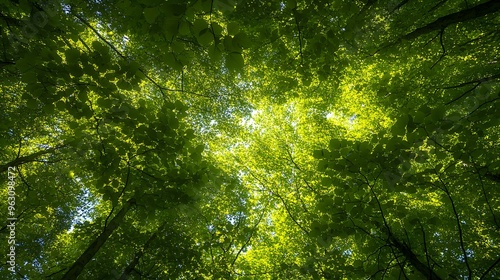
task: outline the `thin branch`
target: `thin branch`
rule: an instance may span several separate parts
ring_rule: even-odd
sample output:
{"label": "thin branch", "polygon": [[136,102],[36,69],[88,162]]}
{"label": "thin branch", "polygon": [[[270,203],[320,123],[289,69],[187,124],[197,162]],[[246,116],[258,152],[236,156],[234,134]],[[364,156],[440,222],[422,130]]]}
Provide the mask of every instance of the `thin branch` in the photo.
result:
{"label": "thin branch", "polygon": [[151,235],[144,245],[135,254],[134,258],[127,266],[124,270],[119,280],[124,280],[128,279],[130,275],[135,269],[135,268],[144,254],[144,252],[158,236],[158,233],[162,231],[165,227],[166,223],[162,224],[155,233]]}
{"label": "thin branch", "polygon": [[466,91],[459,96],[450,101],[444,104],[447,105],[448,105],[462,98],[466,95],[471,92],[478,87],[481,83],[482,82],[477,82],[472,88]]}
{"label": "thin branch", "polygon": [[[296,162],[295,162],[291,153],[286,147],[285,149],[289,157],[289,159],[296,168],[303,173],[305,173],[304,172]],[[304,178],[301,178],[305,183],[308,189],[312,191],[313,193],[318,194],[320,194],[313,188],[312,188],[308,181]]]}
{"label": "thin branch", "polygon": [[399,265],[400,271],[401,272],[402,272],[405,277],[405,279],[408,279],[408,277],[407,277],[405,272],[404,271],[404,264],[403,264],[399,261],[399,257],[396,253],[393,246],[390,247],[392,253],[394,257],[394,260],[396,260],[398,267]]}
{"label": "thin branch", "polygon": [[491,100],[485,102],[480,105],[472,111],[471,112],[467,114],[467,117],[471,115],[483,106],[485,105],[493,102],[500,99],[500,96],[499,98],[495,98]]}
{"label": "thin branch", "polygon": [[444,57],[446,54],[446,50],[443,42],[443,38],[444,30],[446,29],[442,29],[439,33],[440,40],[440,44],[442,49],[442,53],[440,57],[431,67],[431,69],[435,67]]}
{"label": "thin branch", "polygon": [[471,157],[471,161],[474,168],[478,176],[481,188],[487,205],[490,212],[493,217],[493,219],[497,229],[500,229],[500,226],[498,222],[495,214],[491,205],[490,204],[484,185],[483,178],[480,171],[471,155],[468,155]]}
{"label": "thin branch", "polygon": [[[383,210],[379,199],[374,190],[373,185],[370,184],[368,179],[361,171],[357,172],[362,176],[364,177],[366,183],[370,189],[371,192],[376,201],[383,220],[384,225],[386,228],[388,232],[388,235],[392,236],[392,232],[391,229],[388,224]],[[380,176],[382,172],[379,172],[379,173],[376,178],[375,181],[376,182]]]}
{"label": "thin branch", "polygon": [[483,35],[479,36],[475,38],[464,42],[458,45],[458,47],[462,47],[467,45],[476,41],[482,40],[482,39],[487,37],[493,34],[498,33],[498,30],[494,30],[489,32],[488,32]]}
{"label": "thin branch", "polygon": [[44,277],[46,278],[50,278],[52,279],[54,275],[58,274],[64,271],[65,269],[66,271],[66,268],[62,268],[64,269],[61,269],[46,276]]}
{"label": "thin branch", "polygon": [[439,37],[440,33],[439,31],[434,37],[422,46],[423,49],[425,47],[432,42],[438,37]]}
{"label": "thin branch", "polygon": [[131,170],[130,162],[127,162],[127,172],[125,184],[121,191],[119,195],[119,199],[124,193],[126,188],[128,187],[129,183],[130,176]]}
{"label": "thin branch", "polygon": [[426,12],[429,13],[435,10],[447,2],[449,0],[443,0],[439,2]]}
{"label": "thin branch", "polygon": [[93,52],[92,51],[90,48],[83,39],[79,36],[78,37],[79,41],[82,43],[89,53]]}
{"label": "thin branch", "polygon": [[472,270],[470,267],[468,260],[467,251],[466,251],[463,239],[463,234],[460,219],[460,217],[456,209],[456,207],[453,199],[446,185],[442,180],[440,175],[439,175],[437,171],[436,170],[436,175],[437,175],[440,182],[443,186],[443,190],[446,194],[450,200],[457,224],[458,231],[459,235],[460,246],[463,254],[464,260],[465,263],[468,270],[468,279],[473,279],[472,276]]}
{"label": "thin branch", "polygon": [[484,279],[495,266],[500,263],[500,257],[489,267],[488,268],[482,275],[481,274],[480,280]]}
{"label": "thin branch", "polygon": [[292,10],[294,17],[295,21],[298,32],[299,46],[299,53],[301,60],[301,67],[303,64],[303,49],[302,34],[300,26],[298,19],[297,12],[297,8],[295,8]]}
{"label": "thin branch", "polygon": [[496,74],[494,75],[471,81],[462,83],[458,85],[452,86],[444,87],[441,89],[448,89],[459,88],[468,85],[477,83],[481,83],[500,78],[500,74]]}
{"label": "thin branch", "polygon": [[403,0],[403,1],[399,3],[396,7],[393,8],[389,14],[391,14],[395,12],[395,11],[400,9],[403,6],[409,2],[409,0]]}
{"label": "thin branch", "polygon": [[285,208],[285,209],[289,216],[298,227],[307,235],[309,235],[309,232],[301,225],[300,224],[291,213],[285,201],[282,196],[272,190],[266,186],[267,185],[263,183],[262,180],[253,174],[253,172],[248,173],[255,179],[265,188],[274,196],[279,198],[283,204]]}
{"label": "thin branch", "polygon": [[234,259],[231,264],[231,267],[233,267],[236,261],[241,253],[244,249],[244,248],[248,247],[249,242],[250,244],[251,239],[256,231],[256,230],[262,219],[263,218],[266,207],[264,207],[259,218],[257,222],[253,227],[249,237],[248,237],[246,241],[241,247],[237,253]]}
{"label": "thin branch", "polygon": [[291,213],[287,205],[287,204],[281,195],[272,191],[271,192],[272,194],[276,196],[280,199],[284,206],[286,211],[295,224],[307,235],[309,235],[309,231],[308,231],[301,225],[298,222]]}
{"label": "thin branch", "polygon": [[425,231],[422,224],[421,223],[419,218],[418,222],[420,226],[422,232],[423,240],[424,250],[426,258],[427,265],[429,268],[431,267],[430,262],[429,252],[428,251],[426,237]]}
{"label": "thin branch", "polygon": [[[117,199],[118,200],[123,194],[129,183],[130,170],[130,166],[129,163],[127,163],[128,167],[127,171],[127,175],[125,184],[120,193]],[[115,208],[115,205],[113,205],[111,210],[109,214],[105,220],[103,231],[103,233],[106,229],[108,220],[112,214]],[[112,204],[114,204],[113,202]]]}

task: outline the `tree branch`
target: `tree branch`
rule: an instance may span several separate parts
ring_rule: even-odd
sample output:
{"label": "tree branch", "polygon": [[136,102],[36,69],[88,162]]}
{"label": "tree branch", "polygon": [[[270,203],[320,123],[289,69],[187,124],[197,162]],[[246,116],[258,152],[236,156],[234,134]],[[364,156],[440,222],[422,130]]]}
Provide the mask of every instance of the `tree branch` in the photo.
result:
{"label": "tree branch", "polygon": [[462,83],[458,85],[446,87],[441,88],[443,89],[450,89],[457,88],[472,84],[481,83],[496,79],[500,78],[500,74],[496,74],[494,75],[471,81]]}
{"label": "tree branch", "polygon": [[389,239],[392,245],[398,249],[409,261],[412,265],[414,267],[427,279],[437,280],[441,280],[442,278],[437,275],[432,269],[420,261],[416,255],[409,249],[407,245],[399,241],[395,236],[391,234],[389,237]]}
{"label": "tree branch", "polygon": [[[112,44],[108,41],[91,25],[82,17],[74,13],[72,14],[77,18],[85,25],[89,28],[104,42],[117,54],[123,59],[127,61],[129,61],[129,59],[123,54]],[[164,91],[179,92],[184,92],[183,88],[180,90],[167,88],[160,85],[145,72],[142,68],[138,68],[139,71],[152,83],[159,89],[163,97],[167,97],[166,96]]]}
{"label": "tree branch", "polygon": [[298,32],[299,46],[299,53],[301,60],[301,67],[303,64],[303,46],[301,30],[297,15],[297,10],[295,7],[292,11],[294,16],[295,21]]}
{"label": "tree branch", "polygon": [[484,279],[495,266],[499,263],[500,263],[500,257],[489,267],[488,268],[482,275],[481,274],[480,280]]}
{"label": "tree branch", "polygon": [[460,246],[463,254],[464,260],[465,263],[468,270],[468,279],[472,279],[472,271],[468,262],[468,258],[463,239],[463,234],[460,219],[460,217],[456,209],[456,206],[446,185],[442,180],[440,175],[439,175],[436,170],[436,176],[437,174],[439,180],[443,186],[443,189],[446,194],[450,200],[457,225],[459,236]]}
{"label": "tree branch", "polygon": [[66,147],[66,144],[54,147],[44,150],[39,151],[29,155],[21,157],[20,158],[18,154],[18,157],[10,162],[3,165],[0,165],[0,173],[7,171],[9,167],[17,167],[23,164],[36,161],[38,157],[54,152],[59,149]]}
{"label": "tree branch", "polygon": [[391,14],[395,12],[395,11],[399,9],[403,6],[409,2],[409,0],[403,0],[403,1],[399,3],[396,7],[393,8],[389,14]]}
{"label": "tree branch", "polygon": [[108,239],[110,236],[120,225],[128,211],[130,210],[131,206],[135,204],[135,199],[131,198],[133,199],[128,200],[122,208],[117,214],[110,222],[109,224],[104,230],[88,247],[85,251],[75,262],[61,279],[62,280],[71,280],[76,279],[80,275],[84,268],[92,259],[95,255]]}
{"label": "tree branch", "polygon": [[431,69],[435,67],[444,57],[446,54],[446,50],[444,45],[443,40],[444,29],[442,29],[439,34],[440,40],[440,44],[442,49],[442,53],[438,60],[431,66]]}
{"label": "tree branch", "polygon": [[402,37],[403,40],[411,40],[416,38],[422,35],[427,34],[433,31],[442,30],[451,25],[475,19],[500,10],[500,1],[496,0],[490,0],[490,1],[477,5],[471,8],[447,15],[437,19],[435,21],[417,29],[407,34]]}
{"label": "tree branch", "polygon": [[245,248],[247,247],[251,240],[251,239],[256,231],[256,230],[262,219],[264,215],[265,206],[257,222],[253,227],[249,237],[248,237],[246,241],[240,248],[235,257],[231,263],[231,267],[233,267],[239,256],[244,249]]}
{"label": "tree branch", "polygon": [[119,280],[124,280],[128,279],[130,275],[135,268],[139,262],[140,258],[144,255],[145,248],[146,250],[157,237],[159,232],[163,230],[165,228],[166,224],[165,222],[164,224],[160,226],[156,232],[152,235],[149,238],[139,251],[135,252],[134,258],[127,266],[124,270]]}

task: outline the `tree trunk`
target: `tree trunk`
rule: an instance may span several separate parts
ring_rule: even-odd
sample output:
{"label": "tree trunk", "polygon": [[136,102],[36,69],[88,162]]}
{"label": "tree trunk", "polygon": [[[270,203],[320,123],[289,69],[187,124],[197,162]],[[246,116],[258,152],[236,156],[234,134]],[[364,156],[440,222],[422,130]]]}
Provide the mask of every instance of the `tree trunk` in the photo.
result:
{"label": "tree trunk", "polygon": [[122,208],[110,222],[104,230],[75,262],[67,272],[60,280],[68,280],[77,279],[77,278],[83,270],[84,268],[90,261],[104,244],[109,237],[120,224],[131,207],[135,203],[135,199],[129,199],[126,203]]}

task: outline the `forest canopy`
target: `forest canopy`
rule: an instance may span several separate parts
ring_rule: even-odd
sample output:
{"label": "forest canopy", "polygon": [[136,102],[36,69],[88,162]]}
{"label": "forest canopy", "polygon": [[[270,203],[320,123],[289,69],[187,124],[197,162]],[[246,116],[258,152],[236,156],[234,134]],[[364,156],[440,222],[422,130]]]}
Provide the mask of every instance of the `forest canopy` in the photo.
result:
{"label": "forest canopy", "polygon": [[0,97],[0,183],[1,279],[469,279],[500,279],[500,0],[331,0],[187,0],[13,0],[0,2]]}

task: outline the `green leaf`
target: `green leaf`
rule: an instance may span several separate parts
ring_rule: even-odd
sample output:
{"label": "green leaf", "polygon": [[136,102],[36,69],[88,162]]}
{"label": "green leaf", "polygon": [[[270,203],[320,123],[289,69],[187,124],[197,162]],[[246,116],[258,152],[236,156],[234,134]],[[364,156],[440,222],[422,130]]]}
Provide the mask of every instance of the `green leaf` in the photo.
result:
{"label": "green leaf", "polygon": [[313,153],[313,157],[317,159],[321,159],[325,157],[325,155],[324,150],[314,150]]}
{"label": "green leaf", "polygon": [[210,29],[207,28],[201,31],[200,31],[199,35],[197,38],[199,44],[206,47],[206,46],[210,45],[213,41],[213,35],[210,30]]}
{"label": "green leaf", "polygon": [[177,60],[173,53],[167,53],[164,55],[164,59],[165,63],[173,69],[176,70],[182,70],[183,65]]}
{"label": "green leaf", "polygon": [[232,52],[234,53],[230,53],[226,58],[226,66],[230,71],[234,71],[241,70],[244,66],[244,60],[242,54]]}
{"label": "green leaf", "polygon": [[128,82],[124,80],[120,79],[117,83],[117,87],[123,90],[132,90],[132,85]]}
{"label": "green leaf", "polygon": [[321,184],[324,186],[331,186],[332,184],[332,179],[328,177],[323,177],[321,180]]}
{"label": "green leaf", "polygon": [[229,22],[227,26],[227,30],[228,34],[233,36],[239,33],[240,31],[240,27],[238,23],[234,22]]}
{"label": "green leaf", "polygon": [[72,65],[77,64],[80,58],[80,52],[78,49],[74,48],[70,48],[65,51],[65,55],[66,61],[69,65]]}
{"label": "green leaf", "polygon": [[178,30],[180,35],[184,36],[188,36],[190,33],[191,32],[189,22],[188,22],[184,20],[180,21],[179,29]]}
{"label": "green leaf", "polygon": [[144,8],[143,13],[146,20],[149,24],[153,24],[156,20],[160,13],[160,11],[159,7],[154,7],[150,8]]}
{"label": "green leaf", "polygon": [[209,26],[208,22],[203,19],[199,18],[195,20],[193,24],[193,31],[195,35],[195,36],[199,36],[199,35],[201,31],[209,28]]}
{"label": "green leaf", "polygon": [[402,136],[405,135],[408,122],[408,116],[406,115],[404,115],[400,117],[393,126],[391,132],[396,135]]}
{"label": "green leaf", "polygon": [[21,81],[25,82],[26,83],[36,83],[37,81],[37,76],[35,71],[29,71],[22,74]]}
{"label": "green leaf", "polygon": [[170,128],[173,129],[177,129],[179,126],[179,120],[175,117],[171,117],[170,119],[169,117],[168,123]]}
{"label": "green leaf", "polygon": [[212,22],[211,25],[212,30],[215,35],[215,36],[219,37],[221,36],[223,31],[223,27],[219,24],[215,22]]}
{"label": "green leaf", "polygon": [[220,61],[222,58],[222,54],[223,54],[219,47],[220,46],[215,45],[211,45],[213,46],[210,46],[208,52],[210,59],[214,62]]}

